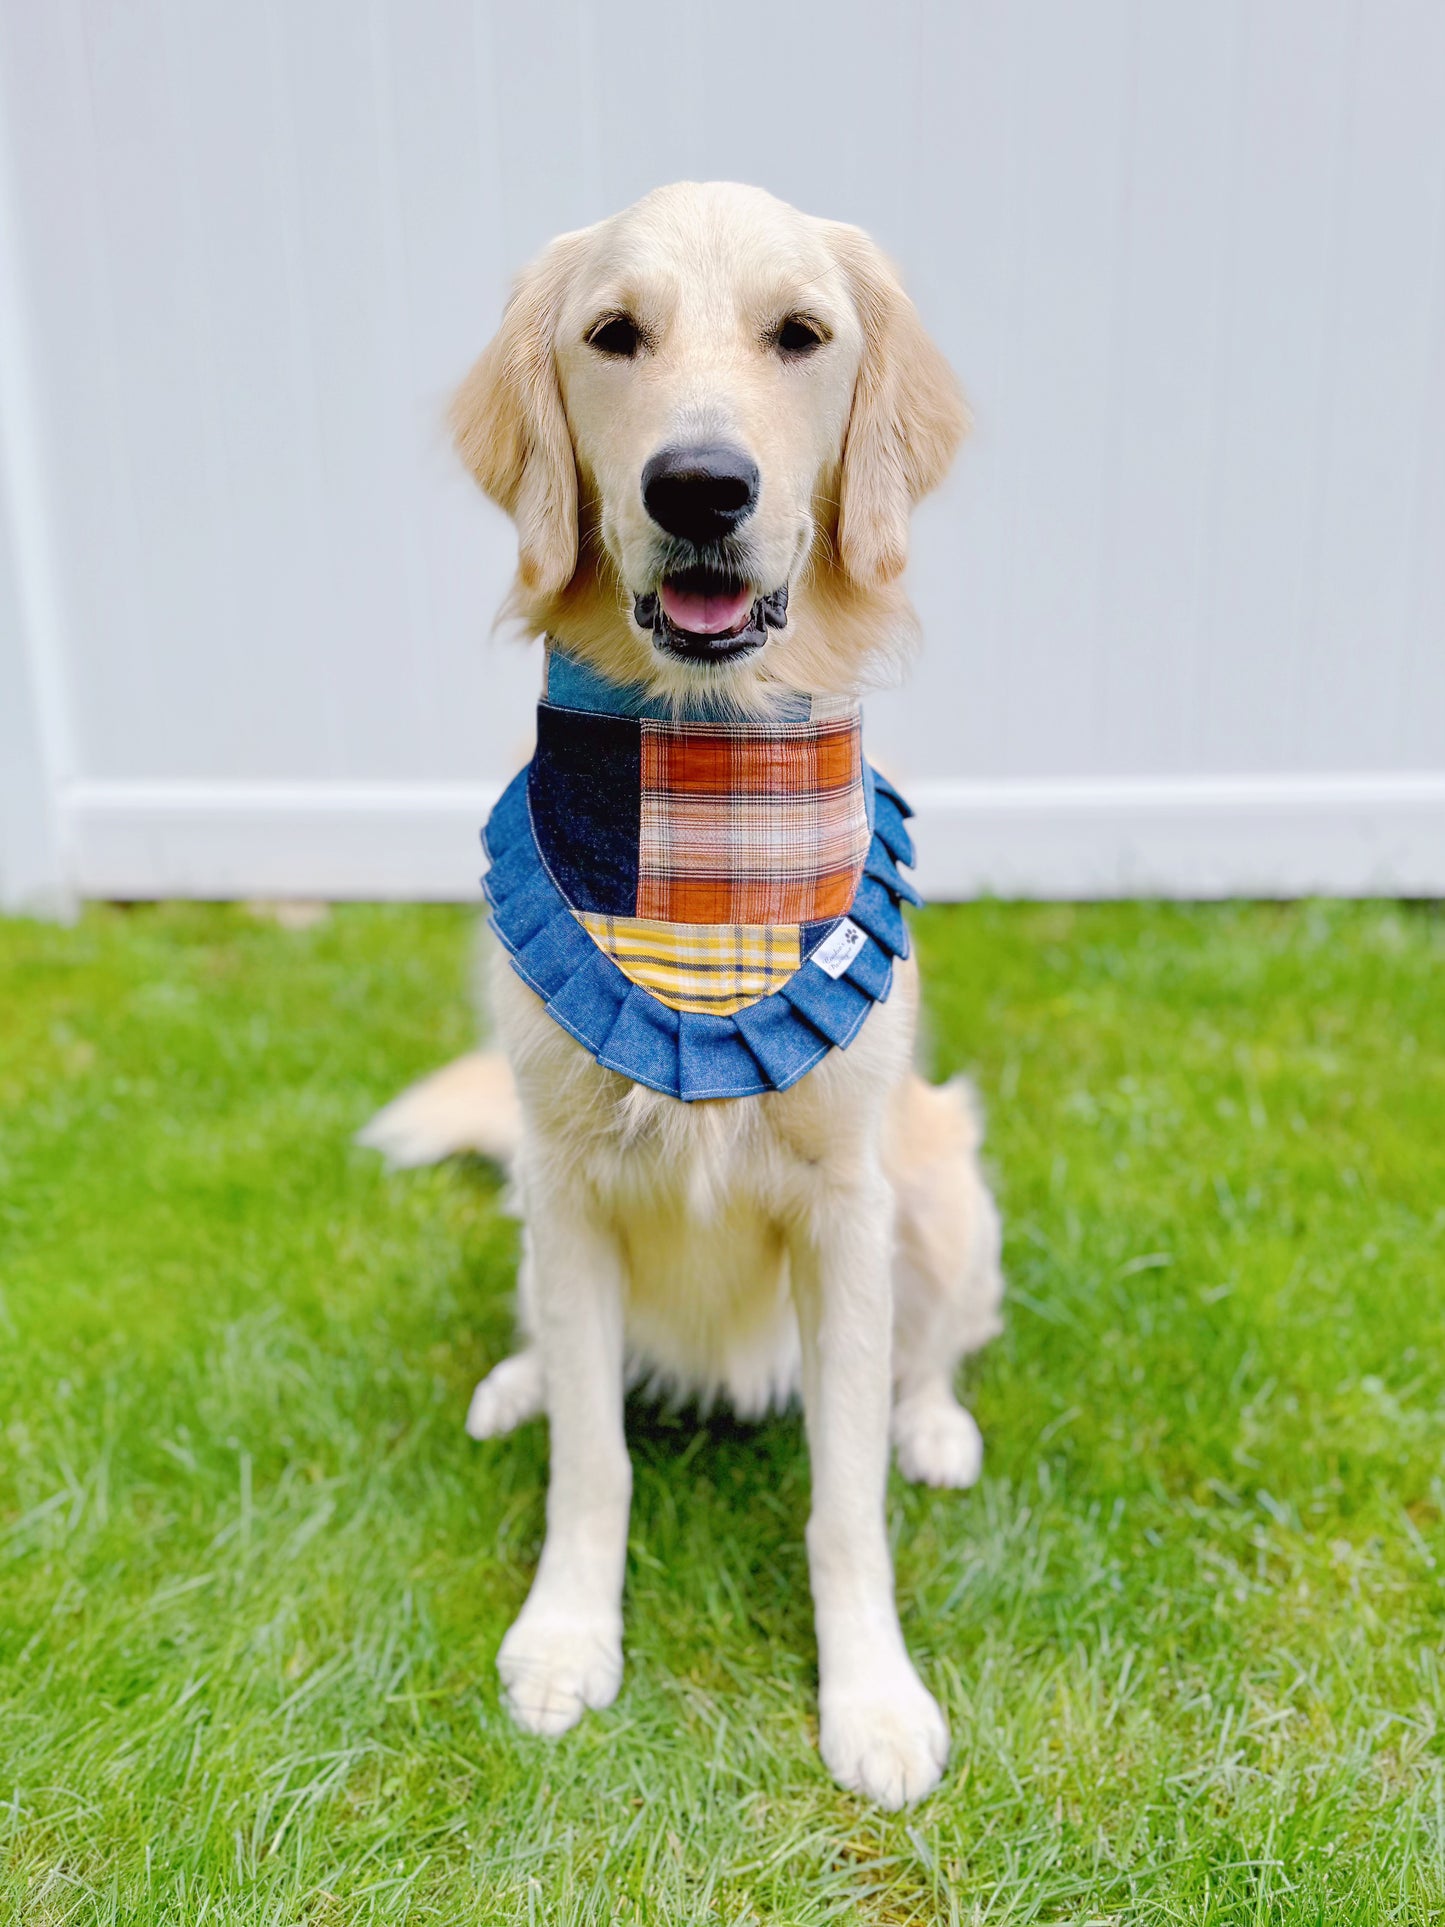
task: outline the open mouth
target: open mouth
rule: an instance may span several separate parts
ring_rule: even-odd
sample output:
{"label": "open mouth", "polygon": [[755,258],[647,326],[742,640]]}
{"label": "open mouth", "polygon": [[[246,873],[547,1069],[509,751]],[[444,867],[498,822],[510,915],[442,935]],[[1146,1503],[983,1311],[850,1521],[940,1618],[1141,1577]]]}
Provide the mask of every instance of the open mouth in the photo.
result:
{"label": "open mouth", "polygon": [[722,664],[743,657],[764,645],[769,631],[786,625],[788,592],[786,585],[766,596],[756,596],[750,586],[735,576],[705,568],[693,568],[665,577],[657,592],[637,596],[633,614],[639,626],[652,631],[654,647],[687,661]]}

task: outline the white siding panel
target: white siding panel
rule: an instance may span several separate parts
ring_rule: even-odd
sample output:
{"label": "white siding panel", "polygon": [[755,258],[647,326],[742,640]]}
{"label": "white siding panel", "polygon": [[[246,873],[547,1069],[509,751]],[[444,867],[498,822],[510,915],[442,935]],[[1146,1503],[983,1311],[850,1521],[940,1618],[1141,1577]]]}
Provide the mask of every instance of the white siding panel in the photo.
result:
{"label": "white siding panel", "polygon": [[1392,762],[1414,767],[1445,768],[1445,359],[1445,221],[1437,227],[1434,279],[1429,312],[1430,366],[1420,411],[1417,476],[1410,516],[1407,596],[1399,635],[1392,639],[1390,652],[1398,664]]}
{"label": "white siding panel", "polygon": [[1220,427],[1220,377],[1240,28],[1239,8],[1227,5],[1211,10],[1143,8],[1138,19],[1123,241],[1124,256],[1111,385],[1114,442],[1101,464],[1099,481],[1105,502],[1099,595],[1093,612],[1099,665],[1095,767],[1165,773],[1198,767],[1195,716],[1207,589],[1209,501]]}
{"label": "white siding panel", "polygon": [[290,148],[290,111],[267,11],[211,4],[176,10],[170,17],[169,52],[198,309],[206,352],[194,395],[183,396],[209,430],[210,507],[216,535],[210,617],[191,632],[179,613],[161,674],[191,674],[215,699],[204,730],[156,747],[157,767],[179,777],[271,777],[305,769],[332,775],[343,769],[341,716],[329,667],[326,626],[331,604],[322,570],[328,499],[315,412],[315,355],[305,307],[304,254]]}
{"label": "white siding panel", "polygon": [[[1445,168],[1439,151],[1445,119],[1445,10],[1427,0],[1392,0],[1357,43],[1356,99],[1338,205],[1338,279],[1329,296],[1332,358],[1322,409],[1325,443],[1317,475],[1301,634],[1297,753],[1313,767],[1326,770],[1349,758],[1359,767],[1388,768],[1398,752],[1396,722],[1401,694],[1412,707],[1418,696],[1409,649],[1412,548],[1428,536],[1416,506],[1429,437],[1439,440],[1440,425],[1422,404],[1445,326],[1439,290],[1445,267]],[[1438,602],[1432,622],[1436,651],[1445,650],[1445,625]],[[1445,549],[1445,515],[1436,512],[1431,547]]]}
{"label": "white siding panel", "polygon": [[1231,240],[1226,299],[1226,344],[1215,401],[1223,424],[1222,454],[1212,475],[1214,536],[1196,740],[1197,761],[1207,769],[1237,771],[1298,767],[1297,714],[1317,478],[1327,451],[1333,317],[1329,296],[1340,270],[1338,206],[1358,64],[1357,9],[1350,0],[1282,0],[1243,9],[1240,96],[1231,187]]}

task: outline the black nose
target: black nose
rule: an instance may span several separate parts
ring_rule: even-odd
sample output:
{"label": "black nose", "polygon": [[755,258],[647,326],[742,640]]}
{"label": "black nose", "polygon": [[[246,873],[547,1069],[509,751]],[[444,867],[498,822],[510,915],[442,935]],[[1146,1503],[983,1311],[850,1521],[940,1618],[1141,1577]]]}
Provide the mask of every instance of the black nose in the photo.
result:
{"label": "black nose", "polygon": [[757,465],[740,449],[720,444],[662,449],[648,460],[642,472],[642,494],[649,515],[669,534],[699,543],[718,540],[732,533],[755,509],[760,479]]}

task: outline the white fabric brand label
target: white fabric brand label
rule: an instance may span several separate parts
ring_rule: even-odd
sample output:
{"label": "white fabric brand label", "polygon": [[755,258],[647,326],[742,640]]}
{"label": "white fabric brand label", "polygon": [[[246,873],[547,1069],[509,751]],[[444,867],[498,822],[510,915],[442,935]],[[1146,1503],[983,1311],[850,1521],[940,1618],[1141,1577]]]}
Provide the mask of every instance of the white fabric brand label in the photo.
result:
{"label": "white fabric brand label", "polygon": [[811,954],[811,958],[830,978],[839,979],[864,944],[865,936],[863,929],[849,918],[844,918],[819,946]]}

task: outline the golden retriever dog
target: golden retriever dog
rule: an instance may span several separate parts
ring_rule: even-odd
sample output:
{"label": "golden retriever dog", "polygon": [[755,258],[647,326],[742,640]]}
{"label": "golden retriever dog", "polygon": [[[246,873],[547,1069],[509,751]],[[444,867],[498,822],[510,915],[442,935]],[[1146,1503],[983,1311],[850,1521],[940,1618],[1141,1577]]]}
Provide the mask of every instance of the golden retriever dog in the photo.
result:
{"label": "golden retriever dog", "polygon": [[[501,1056],[468,1057],[396,1099],[362,1136],[402,1165],[475,1149],[509,1163],[524,1225],[518,1297],[522,1347],[476,1387],[467,1426],[483,1439],[545,1412],[551,1433],[545,1544],[530,1592],[497,1661],[510,1711],[526,1730],[554,1736],[616,1697],[622,1674],[622,1597],[631,1483],[623,1400],[630,1382],[757,1415],[801,1392],[813,1475],[807,1548],[816,1619],[821,1753],[838,1783],[895,1809],[935,1788],[949,1751],[945,1719],[908,1657],[898,1619],[884,1513],[890,1442],[904,1476],[939,1486],[967,1487],[980,1472],[981,1438],[953,1391],[958,1360],[1000,1329],[999,1221],[978,1165],[980,1126],[966,1086],[928,1087],[912,1069],[918,996],[916,966],[903,962],[857,1035],[784,1091],[687,1104],[599,1066],[500,957],[489,991]],[[452,421],[461,458],[518,530],[517,615],[607,677],[675,700],[704,685],[740,717],[766,716],[782,691],[853,693],[891,678],[913,641],[914,619],[901,585],[912,505],[942,479],[965,425],[959,388],[886,260],[861,230],[804,215],[749,186],[677,184],[553,245],[521,276],[497,334],[457,394]]]}

